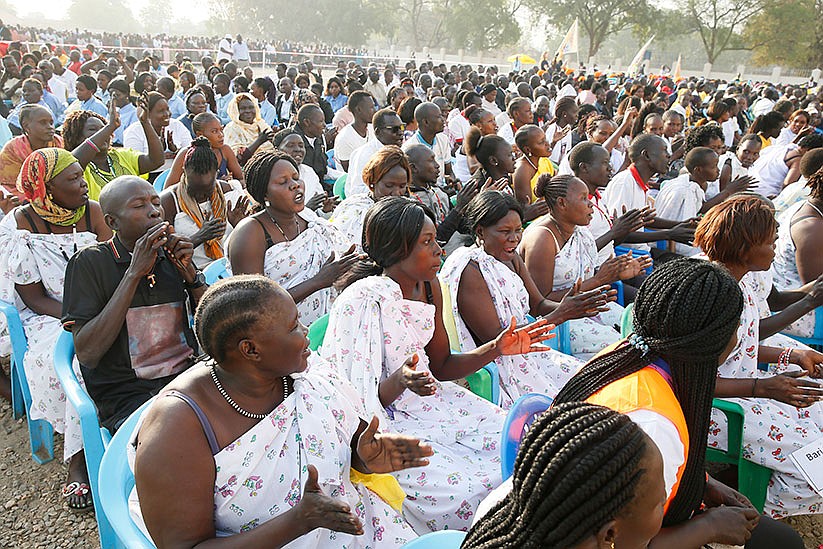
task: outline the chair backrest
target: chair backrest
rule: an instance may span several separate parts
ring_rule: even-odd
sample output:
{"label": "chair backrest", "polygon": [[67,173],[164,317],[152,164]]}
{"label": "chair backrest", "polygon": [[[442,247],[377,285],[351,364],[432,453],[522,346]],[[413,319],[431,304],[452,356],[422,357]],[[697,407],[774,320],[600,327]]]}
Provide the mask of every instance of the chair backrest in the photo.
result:
{"label": "chair backrest", "polygon": [[467,534],[466,532],[451,530],[443,530],[445,531],[431,532],[426,534],[409,542],[403,546],[403,549],[459,549]]}
{"label": "chair backrest", "polygon": [[[54,368],[67,399],[74,407],[80,419],[86,465],[95,508],[100,509],[98,474],[101,460],[111,437],[109,431],[99,424],[96,406],[76,376],[72,365],[75,353],[74,343],[72,333],[64,330],[58,337],[54,353]],[[98,528],[102,548],[115,546],[116,539],[110,525],[102,513],[96,513]]]}
{"label": "chair backrest", "polygon": [[309,347],[313,352],[318,350],[321,345],[322,345],[329,322],[329,314],[325,314],[310,324],[308,331],[308,337],[310,342]]}
{"label": "chair backrest", "polygon": [[100,497],[101,507],[96,508],[98,513],[104,513],[122,546],[132,549],[148,549],[156,547],[145,535],[131,518],[128,501],[132,489],[135,483],[133,474],[128,464],[127,446],[141,415],[151,402],[145,403],[128,417],[112,438],[101,461],[99,473]]}
{"label": "chair backrest", "polygon": [[203,270],[207,285],[211,285],[221,279],[228,278],[230,274],[227,269],[227,259],[225,256],[214,261]]}
{"label": "chair backrest", "polygon": [[347,174],[344,174],[338,178],[335,182],[333,188],[333,194],[337,196],[342,200],[346,199],[345,192],[345,185],[347,178]]}
{"label": "chair backrest", "polygon": [[155,179],[153,184],[155,189],[158,194],[164,190],[165,186],[166,179],[167,179],[171,170],[170,168],[164,171]]}
{"label": "chair backrest", "polygon": [[10,368],[11,369],[13,406],[14,418],[17,419],[27,413],[31,400],[28,384],[25,378],[25,373],[23,362],[27,348],[27,341],[18,310],[15,305],[4,301],[0,301],[0,311],[5,316],[12,347],[11,363]]}
{"label": "chair backrest", "polygon": [[553,399],[543,394],[530,393],[520,397],[513,405],[508,414],[503,427],[501,445],[501,464],[503,480],[508,479],[513,473],[515,459],[524,433],[538,415],[546,410],[551,406]]}

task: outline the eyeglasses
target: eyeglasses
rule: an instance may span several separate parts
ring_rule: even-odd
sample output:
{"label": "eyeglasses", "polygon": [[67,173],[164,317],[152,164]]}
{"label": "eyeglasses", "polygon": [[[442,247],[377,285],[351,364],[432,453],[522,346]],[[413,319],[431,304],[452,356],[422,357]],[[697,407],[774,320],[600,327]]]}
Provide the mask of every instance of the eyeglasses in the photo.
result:
{"label": "eyeglasses", "polygon": [[405,129],[405,124],[402,124],[398,126],[387,126],[383,128],[381,128],[392,133],[400,133],[404,131]]}

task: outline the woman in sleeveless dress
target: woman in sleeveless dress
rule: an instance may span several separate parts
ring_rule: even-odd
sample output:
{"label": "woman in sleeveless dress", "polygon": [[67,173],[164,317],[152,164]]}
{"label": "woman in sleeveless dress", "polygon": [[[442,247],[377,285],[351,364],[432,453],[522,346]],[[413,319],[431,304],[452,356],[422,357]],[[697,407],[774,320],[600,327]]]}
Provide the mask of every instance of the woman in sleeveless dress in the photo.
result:
{"label": "woman in sleeveless dress", "polygon": [[249,194],[264,209],[237,224],[227,244],[230,271],[234,274],[264,274],[288,290],[297,304],[301,320],[306,326],[328,313],[333,295],[333,285],[354,263],[358,257],[354,250],[354,245],[347,242],[335,227],[304,206],[305,189],[294,160],[283,152],[263,152],[255,155],[246,165],[245,171]]}

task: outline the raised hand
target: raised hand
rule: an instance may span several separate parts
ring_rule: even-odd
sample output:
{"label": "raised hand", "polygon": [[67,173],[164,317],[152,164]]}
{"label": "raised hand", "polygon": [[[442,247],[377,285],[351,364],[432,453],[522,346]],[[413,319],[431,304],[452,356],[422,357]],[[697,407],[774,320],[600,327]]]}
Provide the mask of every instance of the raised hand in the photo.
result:
{"label": "raised hand", "polygon": [[758,182],[754,177],[746,175],[747,176],[741,176],[735,179],[728,184],[725,189],[726,192],[731,195],[741,192],[757,190]]}
{"label": "raised hand", "polygon": [[378,433],[379,421],[377,417],[373,416],[368,426],[358,439],[356,449],[359,457],[371,473],[388,473],[408,468],[425,466],[429,464],[427,457],[433,455],[433,451],[430,445],[422,443],[418,438],[402,435],[386,433],[384,434]]}
{"label": "raised hand", "polygon": [[[144,91],[141,95],[138,101],[137,110],[137,118],[142,122],[146,122],[148,119],[149,108],[148,103],[148,92]],[[114,103],[114,101],[111,102]]]}
{"label": "raised hand", "polygon": [[212,218],[205,221],[198,231],[194,233],[191,237],[192,242],[197,246],[207,241],[222,238],[226,229],[226,223],[224,220],[217,218]]}
{"label": "raised hand", "polygon": [[679,243],[691,245],[693,242],[695,229],[697,225],[697,221],[689,220],[678,224],[669,230],[669,239]]}
{"label": "raised hand", "polygon": [[612,227],[612,232],[616,241],[621,241],[630,233],[642,230],[645,226],[653,222],[656,213],[654,209],[649,206],[639,209],[626,210],[625,206],[622,207],[622,215],[618,216],[616,210],[614,214],[614,219]]}
{"label": "raised hand", "polygon": [[455,200],[456,200],[455,207],[458,212],[462,212],[468,204],[478,193],[478,187],[477,180],[471,179],[457,192]]}
{"label": "raised hand", "polygon": [[351,268],[360,257],[360,254],[355,253],[355,245],[351,245],[348,251],[339,259],[335,260],[335,254],[333,251],[328,259],[315,276],[321,283],[323,288],[331,287],[337,280]]}
{"label": "raised hand", "polygon": [[813,378],[823,378],[823,354],[812,349],[797,349],[793,351],[793,358],[792,362],[800,366]]}
{"label": "raised hand", "polygon": [[508,178],[504,177],[494,181],[489,177],[484,184],[480,191],[481,192],[489,190],[492,190],[504,192],[508,191],[510,189],[509,182]]}
{"label": "raised hand", "polygon": [[308,465],[308,477],[304,486],[303,494],[299,502],[293,509],[297,516],[297,524],[305,525],[308,532],[318,528],[324,528],[353,535],[363,535],[362,523],[351,511],[350,506],[346,503],[335,500],[325,495],[318,482],[318,471],[313,465]]}
{"label": "raised hand", "polygon": [[129,270],[136,276],[140,277],[149,275],[153,270],[157,257],[157,253],[160,248],[166,245],[168,240],[169,222],[163,222],[150,229],[136,241],[132,255]]}
{"label": "raised hand", "polygon": [[416,366],[419,360],[419,356],[415,353],[405,361],[403,365],[396,371],[400,384],[405,388],[421,396],[430,396],[436,393],[436,382],[429,372],[425,371],[416,371]]}
{"label": "raised hand", "polygon": [[193,269],[192,259],[194,248],[192,241],[188,237],[174,233],[173,227],[169,227],[170,233],[164,248],[167,255],[180,274],[185,276],[192,273]]}
{"label": "raised hand", "polygon": [[107,125],[113,130],[115,130],[120,127],[121,123],[118,110],[114,99],[113,97],[109,104],[108,115],[108,121]]}
{"label": "raised hand", "polygon": [[175,153],[179,150],[173,140],[173,134],[172,130],[166,130],[165,134],[165,138],[166,146],[170,153]]}
{"label": "raised hand", "polygon": [[556,326],[541,318],[542,319],[517,329],[516,317],[512,317],[509,327],[501,332],[495,340],[495,345],[502,355],[516,355],[549,350],[549,347],[540,343],[556,336],[551,332]]}
{"label": "raised hand", "polygon": [[236,227],[241,220],[248,216],[249,197],[245,194],[238,198],[233,207],[231,200],[227,202],[227,218],[232,227]]}
{"label": "raised hand", "polygon": [[7,195],[0,195],[0,208],[4,214],[8,214],[12,210],[19,205],[19,198],[16,196],[11,194]]}
{"label": "raised hand", "polygon": [[631,252],[627,254],[619,256],[612,256],[603,263],[599,268],[595,276],[595,277],[599,283],[607,285],[621,279],[621,275],[626,268],[628,261],[632,259]]}
{"label": "raised hand", "polygon": [[313,211],[317,209],[322,205],[324,201],[327,196],[326,193],[318,192],[305,203],[305,207]]}
{"label": "raised hand", "polygon": [[626,262],[624,267],[620,274],[620,280],[628,280],[640,275],[641,273],[645,272],[645,270],[653,265],[653,259],[649,256],[639,256]]}
{"label": "raised hand", "polygon": [[756,387],[759,392],[758,396],[771,398],[799,408],[808,407],[823,399],[823,386],[819,383],[806,379],[799,379],[808,375],[804,370],[785,373],[764,379],[759,379]]}

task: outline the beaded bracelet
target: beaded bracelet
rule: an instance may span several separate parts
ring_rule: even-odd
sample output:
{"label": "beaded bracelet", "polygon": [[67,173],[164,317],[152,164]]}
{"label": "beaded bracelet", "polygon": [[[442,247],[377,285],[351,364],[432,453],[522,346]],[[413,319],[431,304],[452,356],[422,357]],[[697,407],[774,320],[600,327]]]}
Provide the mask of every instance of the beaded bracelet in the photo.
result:
{"label": "beaded bracelet", "polygon": [[92,140],[87,138],[84,142],[87,145],[95,151],[95,152],[100,153],[100,149],[91,141]]}
{"label": "beaded bracelet", "polygon": [[777,365],[778,369],[787,369],[790,363],[790,358],[794,348],[784,348],[781,352],[779,356],[777,361]]}

